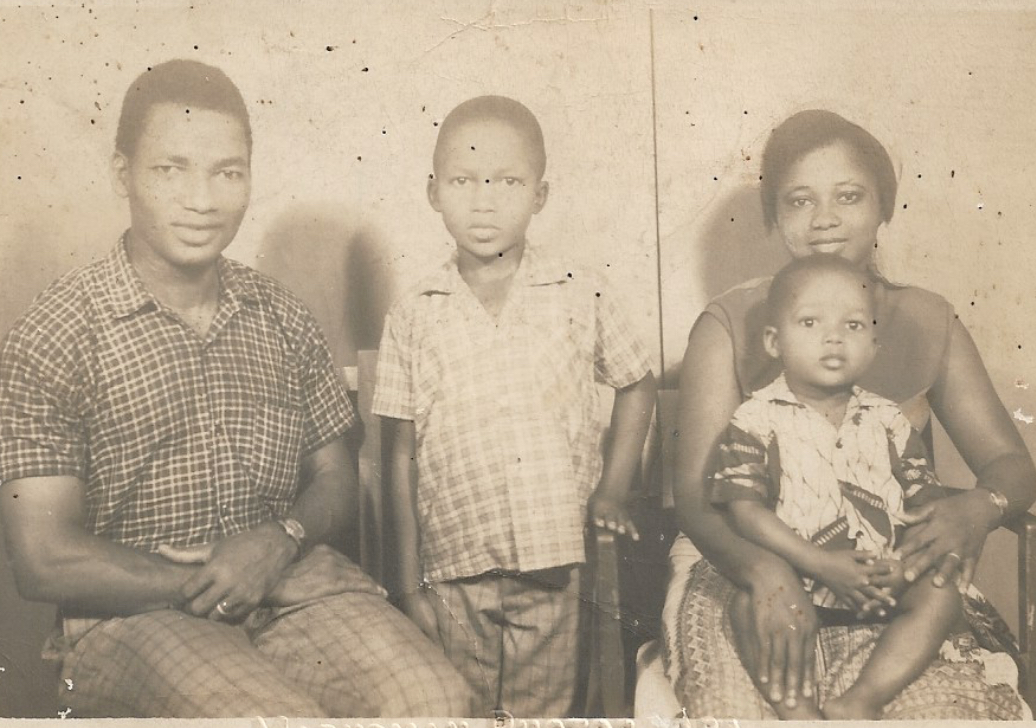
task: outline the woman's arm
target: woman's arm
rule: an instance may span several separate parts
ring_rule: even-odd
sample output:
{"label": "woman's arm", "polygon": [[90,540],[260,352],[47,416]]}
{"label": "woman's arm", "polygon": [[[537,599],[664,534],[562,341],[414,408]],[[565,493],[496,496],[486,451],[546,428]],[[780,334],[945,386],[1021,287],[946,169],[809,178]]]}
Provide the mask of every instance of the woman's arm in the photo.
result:
{"label": "woman's arm", "polygon": [[974,342],[958,320],[952,327],[944,371],[929,392],[929,398],[934,412],[965,461],[977,478],[977,489],[930,504],[924,508],[925,522],[908,530],[901,548],[909,578],[918,576],[937,564],[936,585],[944,584],[960,567],[962,587],[969,583],[986,536],[1002,522],[1001,514],[988,495],[989,488],[998,491],[1008,498],[1007,517],[1027,511],[1036,496],[1036,469],[1029,453],[994,388]]}
{"label": "woman's arm", "polygon": [[722,514],[709,501],[706,483],[716,464],[717,444],[741,399],[734,371],[733,344],[727,332],[712,315],[702,315],[692,330],[681,370],[677,429],[678,443],[674,493],[679,527],[723,574],[751,595],[756,632],[753,642],[759,645],[759,653],[754,663],[760,667],[759,682],[770,684],[770,700],[795,699],[813,681],[809,678],[817,623],[815,612],[798,576],[786,561],[736,535]]}
{"label": "woman's arm", "polygon": [[730,579],[743,588],[750,589],[753,583],[782,568],[791,575],[791,567],[778,557],[738,536],[730,527],[723,514],[710,503],[706,483],[716,466],[717,445],[741,400],[734,370],[733,345],[727,332],[714,316],[705,313],[698,319],[691,333],[681,369],[677,429],[678,443],[674,493],[678,525],[694,542],[706,558]]}

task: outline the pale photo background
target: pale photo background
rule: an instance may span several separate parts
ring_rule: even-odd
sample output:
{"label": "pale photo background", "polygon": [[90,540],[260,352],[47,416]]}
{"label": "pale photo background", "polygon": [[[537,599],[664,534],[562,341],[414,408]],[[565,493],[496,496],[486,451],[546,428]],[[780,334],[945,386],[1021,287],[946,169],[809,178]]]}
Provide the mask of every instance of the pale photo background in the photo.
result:
{"label": "pale photo background", "polygon": [[[393,296],[451,251],[451,240],[424,196],[438,123],[457,102],[489,92],[518,98],[538,116],[546,137],[551,198],[530,229],[530,238],[608,276],[652,353],[658,374],[678,368],[688,330],[706,301],[734,283],[770,273],[784,261],[780,244],[762,229],[757,187],[759,157],[769,129],[796,110],[827,107],[864,126],[887,145],[901,174],[897,211],[880,249],[889,276],[947,296],[974,337],[1006,406],[1024,417],[1036,415],[1036,300],[1030,288],[1036,272],[1034,185],[1036,82],[1036,12],[1022,2],[975,3],[799,2],[455,2],[396,2],[167,2],[155,8],[112,2],[0,5],[0,336],[51,279],[107,253],[128,221],[123,202],[112,193],[107,172],[121,98],[130,82],[149,65],[180,56],[219,65],[238,83],[252,114],[254,138],[252,206],[228,255],[279,278],[304,298],[324,328],[338,364],[354,364],[356,349],[377,347],[382,317]],[[0,567],[0,717],[55,716],[56,682],[37,654],[55,610],[19,600],[4,557]],[[979,583],[1015,626],[1014,539],[998,532],[986,547]],[[945,442],[938,444],[940,472],[950,485],[968,484]],[[1036,444],[1031,425],[1017,419],[1027,443]]]}

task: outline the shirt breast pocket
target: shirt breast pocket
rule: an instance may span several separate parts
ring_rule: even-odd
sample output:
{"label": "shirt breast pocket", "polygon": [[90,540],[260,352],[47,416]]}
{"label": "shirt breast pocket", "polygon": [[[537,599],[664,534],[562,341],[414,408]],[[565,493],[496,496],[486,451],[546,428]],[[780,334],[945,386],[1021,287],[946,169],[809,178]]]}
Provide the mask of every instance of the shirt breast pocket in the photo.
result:
{"label": "shirt breast pocket", "polygon": [[252,422],[252,449],[250,463],[250,474],[256,486],[259,497],[277,514],[283,513],[294,500],[301,465],[304,419],[301,409],[263,401],[257,406]]}

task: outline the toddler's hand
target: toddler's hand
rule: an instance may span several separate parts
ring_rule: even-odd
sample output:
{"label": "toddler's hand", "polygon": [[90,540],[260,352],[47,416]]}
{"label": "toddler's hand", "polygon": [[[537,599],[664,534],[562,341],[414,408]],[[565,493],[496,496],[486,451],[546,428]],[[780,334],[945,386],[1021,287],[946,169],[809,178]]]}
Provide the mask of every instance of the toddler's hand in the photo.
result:
{"label": "toddler's hand", "polygon": [[864,619],[873,613],[882,618],[887,616],[887,608],[896,606],[898,597],[902,594],[909,585],[905,578],[905,570],[901,561],[890,559],[878,559],[874,563],[878,571],[869,577],[870,586],[865,592],[872,598],[857,611],[857,618]]}
{"label": "toddler's hand", "polygon": [[910,584],[905,577],[905,569],[901,561],[893,559],[880,559],[875,561],[875,565],[881,570],[870,577],[870,584],[884,590],[893,597],[897,597],[903,593]]}
{"label": "toddler's hand", "polygon": [[588,519],[596,526],[623,535],[627,534],[635,541],[639,540],[639,534],[623,503],[616,500],[600,497],[591,497],[588,508]]}
{"label": "toddler's hand", "polygon": [[875,587],[873,579],[880,573],[884,573],[888,567],[877,565],[873,553],[851,550],[823,551],[823,559],[815,577],[825,585],[843,602],[853,605],[861,613],[868,611],[875,600],[891,605],[895,601],[890,595]]}

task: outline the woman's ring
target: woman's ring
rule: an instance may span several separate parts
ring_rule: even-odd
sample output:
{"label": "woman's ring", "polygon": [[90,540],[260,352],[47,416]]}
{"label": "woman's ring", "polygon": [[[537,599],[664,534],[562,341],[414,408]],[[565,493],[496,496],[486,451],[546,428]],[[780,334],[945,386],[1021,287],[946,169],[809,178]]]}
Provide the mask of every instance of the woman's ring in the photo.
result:
{"label": "woman's ring", "polygon": [[954,552],[949,552],[945,555],[948,557],[954,557],[958,562],[962,562],[963,560],[961,556]]}
{"label": "woman's ring", "polygon": [[216,606],[216,610],[220,615],[225,616],[229,616],[230,609],[227,601],[222,599]]}
{"label": "woman's ring", "polygon": [[791,625],[788,625],[788,629],[792,631],[796,631],[797,629],[797,625],[793,624],[789,624]]}

